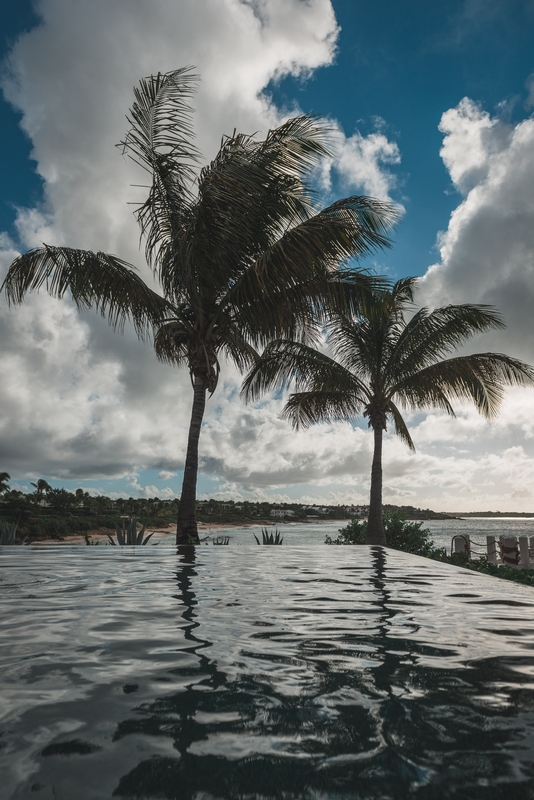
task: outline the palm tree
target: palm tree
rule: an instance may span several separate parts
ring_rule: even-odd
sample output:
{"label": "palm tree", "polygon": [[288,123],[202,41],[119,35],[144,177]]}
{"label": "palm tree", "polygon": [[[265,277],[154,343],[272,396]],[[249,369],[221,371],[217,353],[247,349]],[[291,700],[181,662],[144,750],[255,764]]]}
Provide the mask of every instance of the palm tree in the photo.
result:
{"label": "palm tree", "polygon": [[38,502],[42,499],[44,495],[53,490],[52,488],[45,479],[38,479],[36,483],[30,482],[32,486],[34,486],[36,491],[35,494]]}
{"label": "palm tree", "polygon": [[297,427],[322,421],[351,420],[363,413],[374,433],[374,452],[372,464],[367,544],[386,545],[382,516],[382,437],[390,421],[394,431],[411,449],[415,448],[400,409],[414,410],[437,408],[453,416],[452,400],[472,400],[479,412],[489,419],[496,415],[506,385],[533,385],[534,369],[527,364],[503,354],[485,353],[444,358],[476,333],[505,326],[500,315],[490,306],[450,305],[430,311],[422,307],[407,320],[405,314],[412,306],[416,278],[404,278],[388,288],[382,287],[372,291],[367,306],[360,315],[334,314],[328,326],[327,339],[333,358],[301,342],[286,340],[273,341],[244,381],[243,394],[250,401],[268,389],[285,387],[293,379],[296,391],[290,396],[283,413]]}
{"label": "palm tree", "polygon": [[336,267],[352,258],[357,258],[388,244],[387,231],[396,216],[391,206],[366,197],[348,197],[318,211],[307,181],[311,171],[328,152],[328,130],[323,122],[304,115],[290,120],[268,134],[264,141],[241,134],[224,137],[215,159],[198,173],[195,168],[200,156],[192,143],[192,109],[187,105],[197,79],[190,67],[141,80],[128,120],[131,127],[122,144],[123,151],[148,172],[150,179],[148,198],[136,209],[148,262],[161,286],[163,297],[150,289],[136,273],[134,268],[113,255],[45,245],[15,259],[3,284],[10,303],[21,303],[27,291],[45,286],[57,298],[69,290],[79,308],[95,307],[117,329],[129,318],[141,338],[154,331],[156,352],[160,360],[189,367],[194,394],[177,528],[177,543],[197,542],[196,499],[199,436],[208,392],[211,396],[218,384],[220,355],[230,358],[240,369],[249,368],[257,357],[256,348],[265,346],[272,338],[289,337],[302,341],[329,302],[347,302],[357,307],[359,293],[352,290],[367,287],[372,279],[353,271],[353,282],[336,278]]}
{"label": "palm tree", "polygon": [[8,483],[10,479],[10,475],[6,472],[0,472],[0,494],[4,493],[9,490],[9,488]]}

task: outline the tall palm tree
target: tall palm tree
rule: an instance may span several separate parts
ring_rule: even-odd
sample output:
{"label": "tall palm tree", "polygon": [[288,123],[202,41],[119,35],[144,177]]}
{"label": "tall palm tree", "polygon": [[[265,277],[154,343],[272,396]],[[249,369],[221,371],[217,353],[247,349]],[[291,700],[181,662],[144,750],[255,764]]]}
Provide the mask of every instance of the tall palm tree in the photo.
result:
{"label": "tall palm tree", "polygon": [[533,385],[534,368],[505,354],[485,353],[444,358],[476,333],[505,326],[500,316],[492,307],[472,305],[450,305],[430,311],[422,307],[406,320],[406,311],[414,312],[413,295],[416,278],[404,278],[388,288],[380,286],[371,292],[367,305],[359,315],[333,314],[328,326],[327,341],[332,353],[332,357],[301,342],[281,340],[271,342],[244,382],[243,393],[247,400],[255,399],[268,389],[283,388],[293,381],[296,391],[290,396],[283,413],[297,427],[305,427],[320,421],[351,420],[363,413],[374,433],[374,452],[372,464],[367,544],[386,545],[382,515],[382,437],[390,421],[394,431],[411,449],[415,448],[400,409],[414,410],[437,408],[453,416],[452,400],[472,400],[479,412],[489,419],[496,415],[506,385]]}
{"label": "tall palm tree", "polygon": [[[359,295],[346,279],[336,278],[336,267],[352,258],[357,258],[388,244],[387,231],[396,216],[390,206],[366,197],[349,197],[317,210],[307,177],[327,153],[328,130],[323,122],[304,115],[290,120],[268,134],[264,141],[241,134],[224,137],[215,159],[199,172],[195,169],[200,157],[193,144],[192,111],[188,103],[197,79],[190,67],[141,80],[128,120],[131,127],[122,144],[123,151],[150,174],[148,198],[136,209],[148,262],[160,284],[163,297],[148,287],[130,266],[113,255],[45,245],[15,259],[3,284],[10,302],[21,303],[27,291],[45,286],[57,298],[69,290],[79,308],[95,307],[117,329],[129,318],[141,338],[155,332],[156,353],[161,360],[189,367],[194,394],[177,528],[177,544],[198,540],[196,520],[196,484],[198,468],[198,443],[207,397],[217,388],[220,354],[229,357],[241,369],[250,367],[257,356],[256,349],[274,338],[289,337],[302,341],[329,302],[346,302],[355,309]],[[370,278],[353,276],[360,290],[369,284]]]}

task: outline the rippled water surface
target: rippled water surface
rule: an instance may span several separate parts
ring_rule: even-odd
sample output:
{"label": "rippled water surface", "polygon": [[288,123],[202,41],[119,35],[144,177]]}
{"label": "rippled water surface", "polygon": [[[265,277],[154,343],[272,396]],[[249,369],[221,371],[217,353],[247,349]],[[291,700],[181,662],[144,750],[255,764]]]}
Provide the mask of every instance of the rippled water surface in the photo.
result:
{"label": "rippled water surface", "polygon": [[440,798],[534,798],[534,590],[398,552],[366,547],[195,548],[4,548],[0,553],[0,644],[1,650],[0,797],[56,800],[84,800],[88,798],[173,798],[197,800],[276,798],[282,800]]}

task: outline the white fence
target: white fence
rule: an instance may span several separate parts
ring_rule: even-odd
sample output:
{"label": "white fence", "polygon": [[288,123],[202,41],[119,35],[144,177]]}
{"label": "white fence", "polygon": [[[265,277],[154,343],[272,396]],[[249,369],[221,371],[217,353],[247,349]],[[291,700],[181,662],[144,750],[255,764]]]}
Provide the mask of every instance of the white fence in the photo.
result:
{"label": "white fence", "polygon": [[491,535],[487,535],[485,544],[472,540],[468,534],[463,534],[452,537],[451,548],[451,553],[464,553],[470,558],[474,556],[486,556],[489,563],[521,569],[534,569],[534,537],[521,536],[517,537],[504,534],[498,537]]}

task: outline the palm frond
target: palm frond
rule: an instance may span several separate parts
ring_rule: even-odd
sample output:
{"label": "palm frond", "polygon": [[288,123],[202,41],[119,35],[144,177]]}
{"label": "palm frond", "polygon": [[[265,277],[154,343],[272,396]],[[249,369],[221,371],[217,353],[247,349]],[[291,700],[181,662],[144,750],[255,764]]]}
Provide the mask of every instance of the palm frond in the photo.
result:
{"label": "palm frond", "polygon": [[288,340],[278,340],[268,345],[260,358],[244,380],[241,392],[246,401],[256,400],[264,391],[285,389],[293,381],[298,392],[302,389],[314,391],[320,389],[324,392],[342,390],[354,396],[358,395],[362,403],[366,393],[365,386],[354,376],[326,354],[320,352],[302,343]]}
{"label": "palm frond", "polygon": [[177,319],[173,319],[160,326],[154,338],[154,344],[157,357],[160,361],[178,366],[187,364],[188,358],[189,344],[193,334],[192,330],[181,320]]}
{"label": "palm frond", "polygon": [[320,422],[347,421],[355,418],[362,413],[363,405],[362,400],[359,394],[352,394],[341,388],[337,390],[316,390],[291,394],[282,412],[282,416],[290,421],[295,429],[305,428]]}
{"label": "palm frond", "polygon": [[415,446],[409,432],[406,424],[397,406],[390,400],[388,404],[388,412],[393,419],[395,430],[395,434],[413,451],[415,451]]}
{"label": "palm frond", "polygon": [[389,223],[388,210],[370,198],[354,197],[339,202],[286,232],[279,241],[269,247],[233,281],[229,283],[227,293],[218,299],[220,307],[236,308],[241,325],[257,329],[259,320],[264,321],[266,338],[297,337],[299,330],[311,330],[315,321],[324,322],[333,308],[354,314],[366,306],[365,296],[384,282],[354,269],[337,270],[336,267],[357,252],[362,253],[367,247],[367,240],[373,239],[377,247],[387,239],[376,228],[386,229]]}
{"label": "palm frond", "polygon": [[198,201],[191,205],[189,216],[182,229],[184,236],[182,246],[178,236],[175,249],[177,269],[168,278],[175,284],[182,284],[186,289],[199,280],[218,291],[220,287],[232,282],[281,236],[286,228],[308,218],[313,211],[303,173],[327,152],[322,142],[324,125],[306,116],[290,121],[269,134],[265,142],[258,142],[254,137],[240,134],[224,138],[216,158],[200,172]]}
{"label": "palm frond", "polygon": [[135,101],[127,118],[131,126],[124,140],[117,145],[134,160],[149,172],[159,173],[163,164],[165,173],[170,166],[182,175],[184,180],[193,177],[192,167],[198,161],[199,152],[191,143],[194,137],[192,118],[193,111],[188,101],[195,91],[199,76],[193,73],[193,67],[188,66],[165,74],[159,73],[141,80],[138,87],[134,87]]}
{"label": "palm frond", "polygon": [[393,392],[400,398],[406,407],[419,408],[435,406],[453,414],[450,404],[452,400],[469,400],[473,402],[480,413],[488,419],[495,417],[504,394],[504,386],[534,386],[534,368],[519,360],[503,354],[489,353],[479,353],[471,355],[453,358],[441,361],[426,368],[407,378],[393,388]]}
{"label": "palm frond", "polygon": [[287,274],[289,267],[297,280],[303,271],[308,274],[318,267],[333,270],[349,259],[367,256],[377,249],[391,246],[387,233],[395,218],[395,209],[388,204],[364,196],[353,196],[335,202],[312,217],[287,231],[278,241],[264,251],[255,266],[255,270],[266,280],[276,281],[281,271]]}
{"label": "palm frond", "polygon": [[258,160],[265,160],[273,169],[283,174],[292,174],[301,178],[316,167],[318,162],[321,158],[333,156],[330,143],[333,130],[332,126],[322,118],[309,115],[302,115],[289,119],[277,128],[269,131],[265,140],[258,148],[257,155]]}
{"label": "palm frond", "polygon": [[152,183],[147,200],[140,205],[136,212],[141,229],[141,235],[146,237],[145,251],[148,262],[157,268],[161,263],[162,256],[173,240],[193,199],[191,191],[196,174],[194,168],[199,159],[199,153],[192,143],[194,136],[192,121],[193,111],[188,101],[194,92],[199,77],[192,72],[193,67],[187,67],[165,74],[158,73],[140,81],[139,87],[134,89],[135,101],[127,118],[131,127],[119,147],[152,175]]}
{"label": "palm frond", "polygon": [[335,358],[348,370],[365,382],[372,384],[382,383],[381,377],[383,369],[383,364],[389,359],[389,349],[387,343],[387,320],[381,313],[379,323],[369,321],[368,316],[376,317],[372,309],[368,309],[366,314],[355,318],[344,315],[338,315],[334,316],[328,328],[328,343],[332,350]]}
{"label": "palm frond", "polygon": [[408,277],[410,276],[399,279],[392,287],[390,292],[391,300],[391,304],[392,308],[404,309],[408,305],[413,302],[414,291],[419,280],[417,277]]}
{"label": "palm frond", "polygon": [[501,329],[505,327],[501,314],[492,306],[464,304],[447,306],[430,311],[422,307],[408,322],[400,332],[393,346],[393,354],[391,366],[392,375],[402,375],[403,371],[409,373],[435,362],[461,345],[474,335],[492,329]]}
{"label": "palm frond", "polygon": [[172,308],[167,301],[147,286],[133,267],[115,256],[104,253],[45,245],[18,257],[11,265],[0,291],[4,288],[9,304],[20,304],[27,292],[37,291],[44,286],[53,297],[61,298],[68,290],[79,309],[94,308],[107,318],[112,327],[121,331],[127,319],[132,322],[138,335],[143,338],[168,315]]}
{"label": "palm frond", "polygon": [[238,369],[242,372],[252,367],[259,361],[259,355],[248,339],[237,326],[234,325],[225,327],[217,332],[218,344],[217,349],[222,351],[227,357],[231,359]]}

